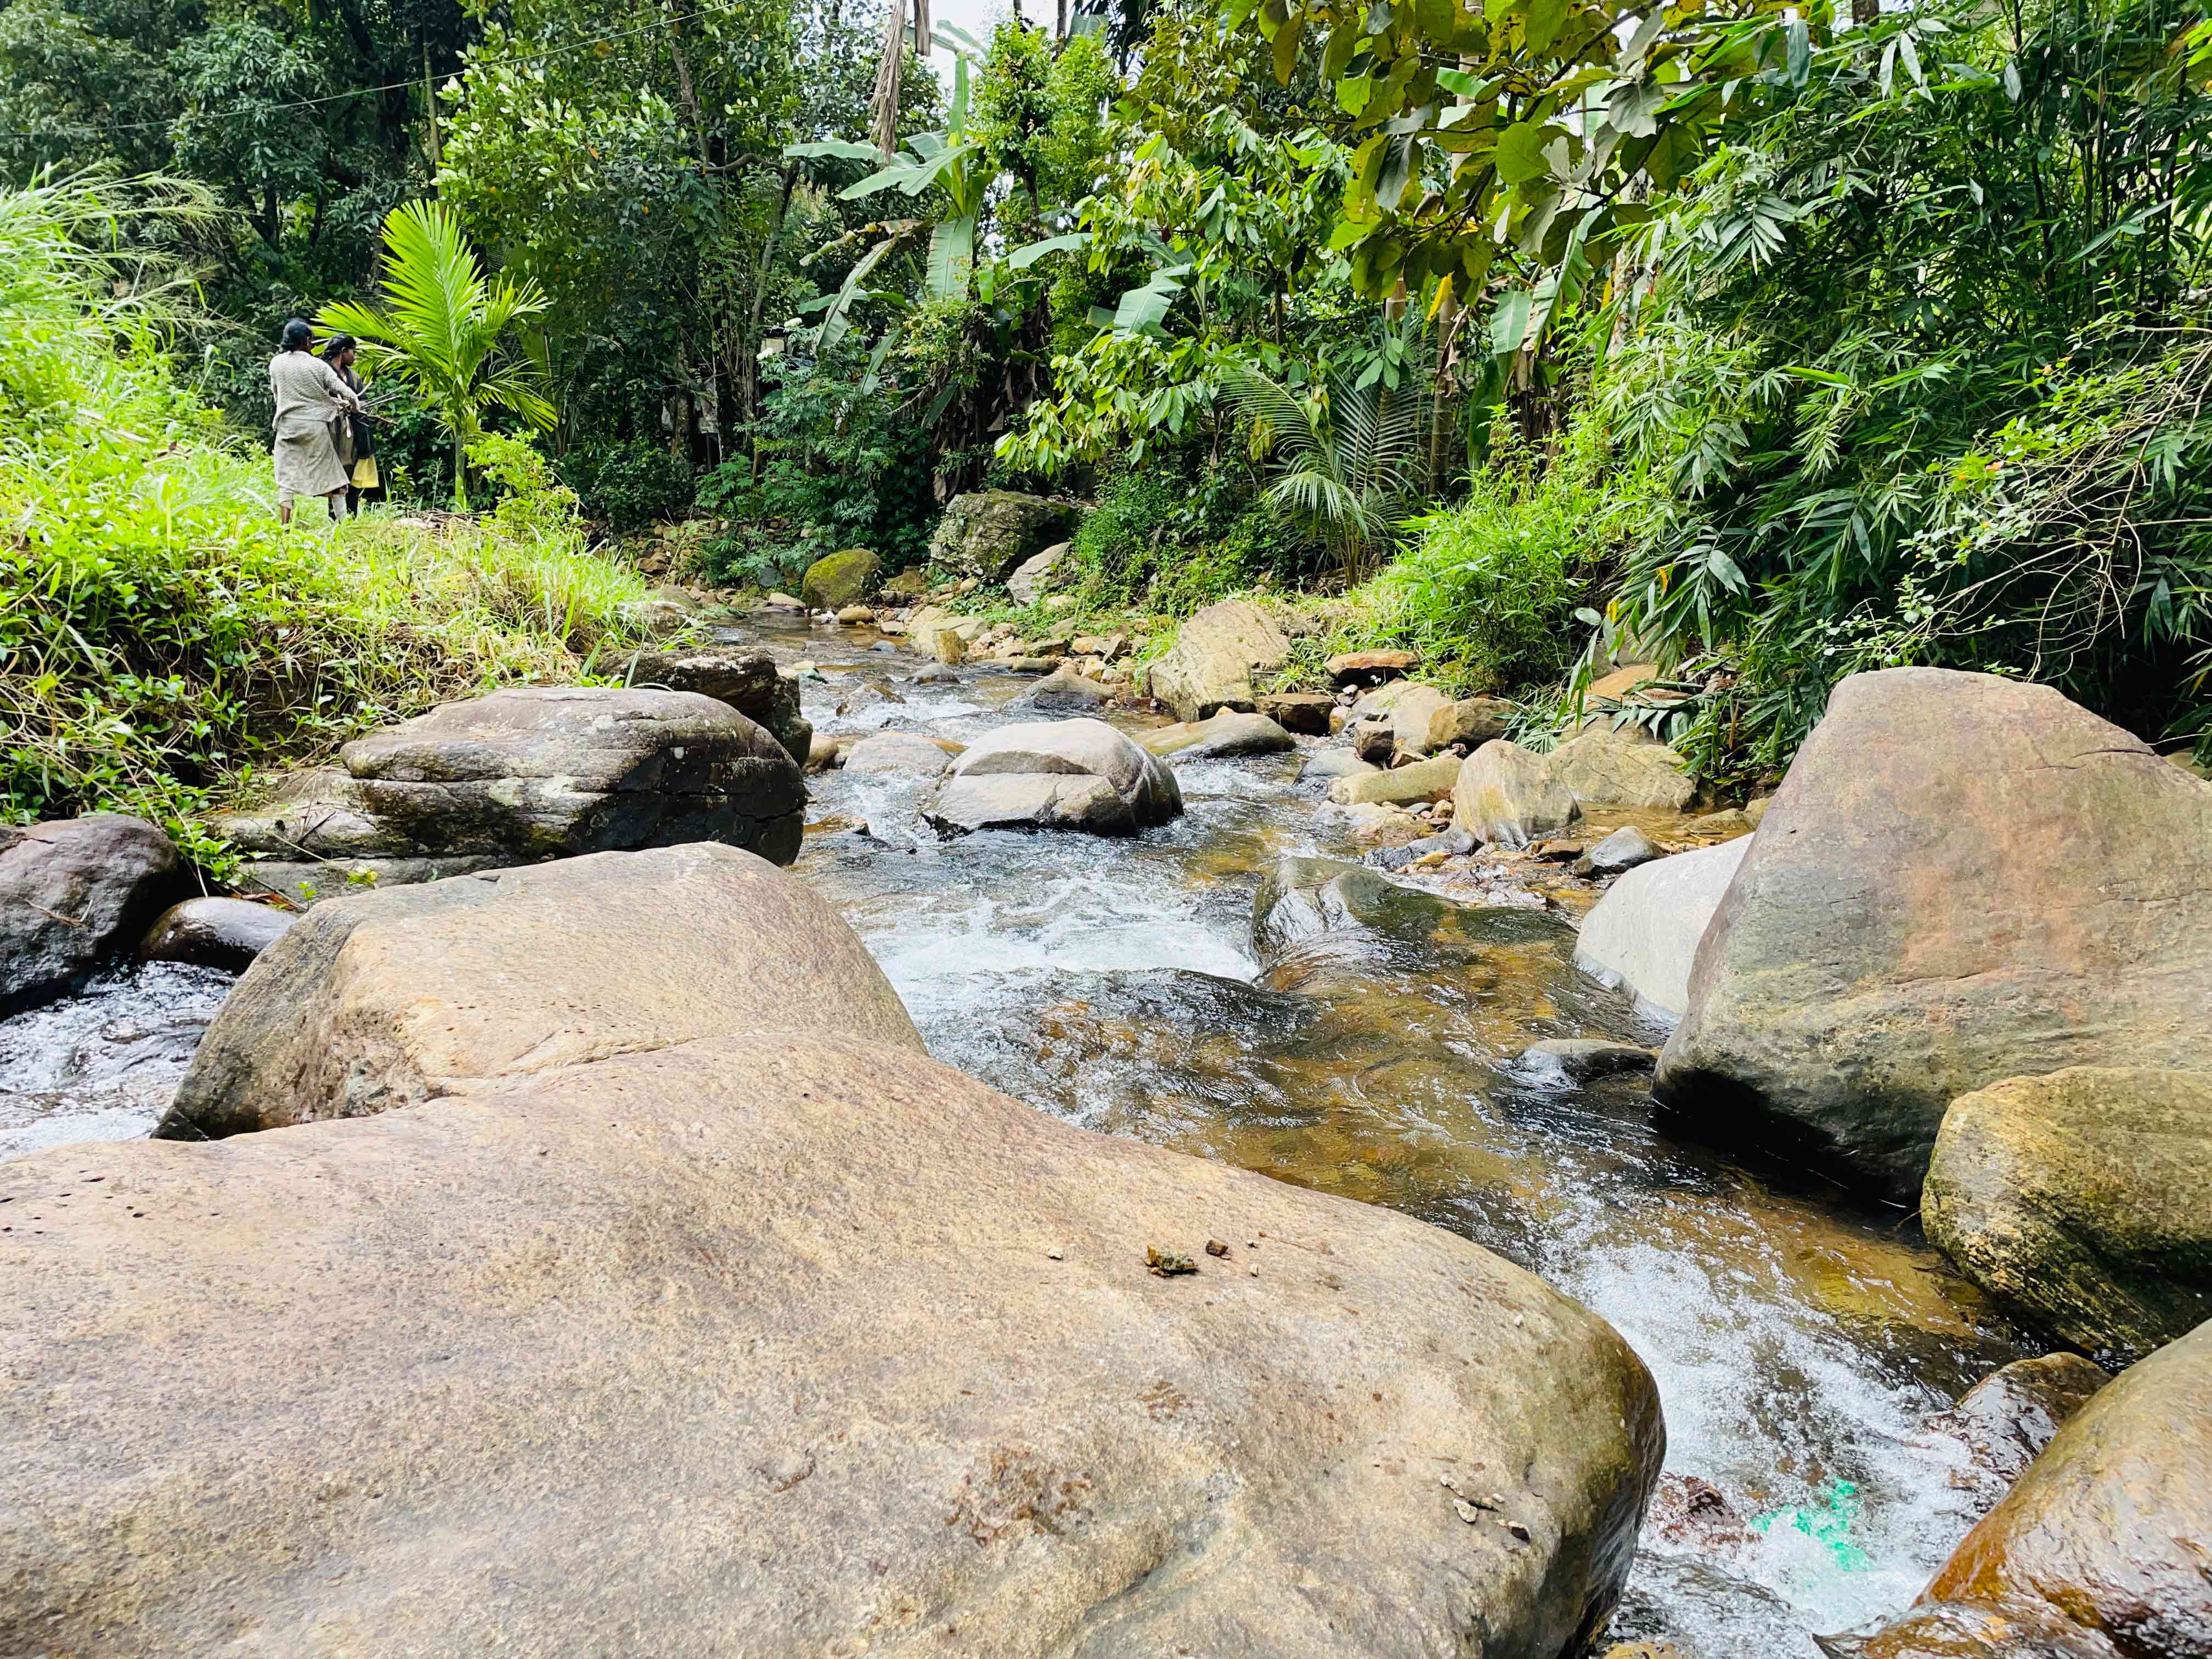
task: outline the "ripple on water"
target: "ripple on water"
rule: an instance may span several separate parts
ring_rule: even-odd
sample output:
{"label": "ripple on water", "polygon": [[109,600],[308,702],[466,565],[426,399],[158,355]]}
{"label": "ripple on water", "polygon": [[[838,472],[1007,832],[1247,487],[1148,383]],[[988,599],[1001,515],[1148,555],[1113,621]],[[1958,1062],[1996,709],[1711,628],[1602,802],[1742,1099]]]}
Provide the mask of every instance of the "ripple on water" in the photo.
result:
{"label": "ripple on water", "polygon": [[145,1135],[167,1107],[203,1035],[235,977],[218,969],[160,962],[114,967],[91,978],[79,995],[0,1021],[0,1159],[70,1142],[135,1139]]}
{"label": "ripple on water", "polygon": [[[1923,1434],[1923,1419],[2019,1349],[2013,1331],[1893,1212],[1866,1210],[1791,1172],[1753,1169],[1670,1138],[1638,1079],[1540,1087],[1506,1063],[1531,1040],[1583,1034],[1654,1045],[1662,1036],[1620,998],[1573,971],[1565,935],[1474,949],[1322,945],[1257,983],[1249,915],[1258,876],[1285,854],[1357,854],[1287,756],[1183,764],[1187,817],[1133,842],[991,834],[947,843],[913,834],[908,853],[848,833],[811,837],[799,866],[862,933],[938,1056],[1057,1115],[1401,1211],[1459,1232],[1538,1272],[1614,1323],[1652,1368],[1668,1413],[1669,1480],[1695,1476],[1723,1494],[1734,1519],[1725,1536],[1670,1534],[1656,1507],[1615,1635],[1668,1641],[1703,1659],[1791,1655],[1816,1659],[1811,1632],[1840,1629],[1910,1601],[1968,1524],[1956,1447]],[[987,705],[1013,695],[975,679],[909,687],[888,722],[965,741],[1012,717]],[[822,807],[896,831],[927,785],[831,775],[817,781]],[[842,730],[823,688],[810,688],[810,716]]]}

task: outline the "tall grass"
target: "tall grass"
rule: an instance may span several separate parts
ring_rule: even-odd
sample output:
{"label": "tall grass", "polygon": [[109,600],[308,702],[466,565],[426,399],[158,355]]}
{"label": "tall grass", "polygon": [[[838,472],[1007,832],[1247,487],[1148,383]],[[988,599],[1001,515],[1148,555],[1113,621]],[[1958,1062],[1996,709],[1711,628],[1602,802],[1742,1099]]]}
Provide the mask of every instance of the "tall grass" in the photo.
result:
{"label": "tall grass", "polygon": [[171,378],[162,345],[176,285],[139,252],[151,215],[204,213],[191,198],[94,178],[0,192],[0,814],[15,822],[101,809],[138,812],[165,826],[188,854],[220,870],[227,855],[199,827],[203,812],[259,766],[315,757],[363,728],[503,681],[575,678],[602,638],[624,632],[620,606],[646,595],[637,576],[586,553],[573,522],[413,524],[389,518],[331,528],[308,505],[290,531],[275,522],[269,464],[260,441],[228,432]]}

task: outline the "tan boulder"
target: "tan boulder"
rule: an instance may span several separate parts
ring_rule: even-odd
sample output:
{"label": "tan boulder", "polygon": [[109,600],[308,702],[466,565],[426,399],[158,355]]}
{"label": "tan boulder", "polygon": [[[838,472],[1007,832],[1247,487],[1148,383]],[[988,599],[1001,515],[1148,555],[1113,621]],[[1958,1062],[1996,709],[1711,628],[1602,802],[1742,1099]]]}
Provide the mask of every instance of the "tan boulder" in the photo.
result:
{"label": "tan boulder", "polygon": [[1484,744],[1458,769],[1453,790],[1455,806],[1454,825],[1481,841],[1519,848],[1566,827],[1582,816],[1574,795],[1555,777],[1546,758],[1500,738]]}
{"label": "tan boulder", "polygon": [[2212,1653],[2212,1577],[2205,1571],[2207,1540],[2212,1538],[2212,1324],[2206,1324],[2128,1370],[2069,1419],[2008,1495],[1967,1535],[1910,1611],[1874,1632],[1824,1639],[1822,1648],[1838,1659],[2156,1659]]}
{"label": "tan boulder", "polygon": [[1431,685],[1414,684],[1394,703],[1389,711],[1389,720],[1398,752],[1423,757],[1430,752],[1432,725],[1455,707],[1453,701]]}
{"label": "tan boulder", "polygon": [[722,845],[705,843],[641,852],[605,854],[337,900],[318,906],[255,958],[210,1026],[157,1134],[185,1140],[368,1114],[602,1057],[731,1032],[830,1033],[919,1050],[921,1042],[889,982],[828,903],[757,856]]}
{"label": "tan boulder", "polygon": [[1550,757],[1553,774],[1582,804],[1681,811],[1695,798],[1695,785],[1675,751],[1633,728],[1613,729],[1607,722],[1595,722],[1559,744]]}
{"label": "tan boulder", "polygon": [[962,753],[924,817],[942,835],[955,836],[992,828],[1074,830],[1108,836],[1132,835],[1181,815],[1184,805],[1172,769],[1115,728],[1095,718],[1022,722],[997,728]]}
{"label": "tan boulder", "polygon": [[1442,757],[1388,770],[1376,769],[1337,777],[1329,785],[1328,799],[1342,806],[1369,803],[1402,805],[1439,800],[1452,797],[1463,762],[1457,757]]}
{"label": "tan boulder", "polygon": [[1340,653],[1328,659],[1325,667],[1336,684],[1373,684],[1405,675],[1419,664],[1419,656],[1411,651],[1377,649]]}
{"label": "tan boulder", "polygon": [[1487,742],[1506,736],[1515,706],[1501,698],[1480,696],[1454,701],[1431,715],[1426,735],[1425,748],[1432,753],[1456,744],[1463,745],[1468,752]]}
{"label": "tan boulder", "polygon": [[[371,1117],[194,1146],[143,1142],[69,1147],[0,1165],[5,1212],[40,1220],[0,1236],[7,1500],[0,1508],[0,1651],[118,1656],[531,1653],[797,1659],[862,1652],[1097,1659],[1181,1652],[1364,1659],[1579,1652],[1617,1598],[1664,1447],[1658,1400],[1645,1369],[1610,1328],[1539,1280],[1440,1227],[1055,1121],[908,1048],[781,1035],[700,1040]],[[1195,1273],[1155,1276],[1151,1252],[1189,1256]]]}
{"label": "tan boulder", "polygon": [[1257,702],[1253,674],[1279,669],[1288,659],[1291,643],[1262,611],[1246,600],[1224,600],[1200,610],[1184,623],[1174,646],[1150,666],[1150,695],[1170,706],[1181,721],[1199,721],[1224,708],[1253,712]]}

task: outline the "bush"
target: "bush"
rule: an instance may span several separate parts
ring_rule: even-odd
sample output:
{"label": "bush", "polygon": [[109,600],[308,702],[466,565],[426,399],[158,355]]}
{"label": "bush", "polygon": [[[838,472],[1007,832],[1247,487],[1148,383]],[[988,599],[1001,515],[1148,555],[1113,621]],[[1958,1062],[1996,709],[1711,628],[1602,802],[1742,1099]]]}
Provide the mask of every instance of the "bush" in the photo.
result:
{"label": "bush", "polygon": [[147,301],[108,299],[111,263],[87,253],[76,234],[131,205],[112,186],[79,185],[0,193],[0,514],[15,532],[0,546],[0,696],[7,731],[0,761],[0,816],[19,822],[103,809],[137,812],[165,825],[188,854],[222,873],[228,858],[195,820],[254,766],[322,755],[361,729],[506,680],[576,678],[579,657],[622,626],[619,605],[645,594],[638,579],[585,553],[574,527],[478,523],[441,538],[383,519],[331,526],[308,513],[289,532],[275,521],[268,460],[258,444],[226,435],[215,415],[175,384]]}
{"label": "bush", "polygon": [[694,503],[696,477],[689,461],[659,444],[639,439],[609,444],[580,446],[562,457],[556,470],[580,500],[586,516],[619,534],[629,534],[655,521],[680,518]]}
{"label": "bush", "polygon": [[1201,462],[1181,464],[1168,457],[1143,468],[1121,471],[1107,479],[1099,503],[1071,540],[1066,580],[1090,608],[1134,605],[1166,613],[1184,614],[1241,588],[1271,580],[1288,583],[1315,567],[1322,550],[1310,535],[1252,496],[1249,482],[1239,471]]}
{"label": "bush", "polygon": [[1428,674],[1468,691],[1503,692],[1545,684],[1560,677],[1577,655],[1577,609],[1586,606],[1606,566],[1613,520],[1624,504],[1599,488],[1595,464],[1574,453],[1539,472],[1526,451],[1501,445],[1490,465],[1474,474],[1466,501],[1412,522],[1416,544],[1352,596],[1358,628],[1376,643],[1400,644],[1420,652]]}

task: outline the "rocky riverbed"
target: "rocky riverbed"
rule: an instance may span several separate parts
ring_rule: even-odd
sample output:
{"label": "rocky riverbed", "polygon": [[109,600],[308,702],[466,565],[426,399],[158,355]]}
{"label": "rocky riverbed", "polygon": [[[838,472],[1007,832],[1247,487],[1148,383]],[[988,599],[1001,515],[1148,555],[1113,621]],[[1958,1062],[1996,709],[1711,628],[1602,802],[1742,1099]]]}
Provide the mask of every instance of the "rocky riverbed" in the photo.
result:
{"label": "rocky riverbed", "polygon": [[[854,1048],[872,1064],[918,1036],[934,1057],[1060,1120],[1413,1216],[1526,1267],[1611,1323],[1650,1370],[1667,1416],[1667,1458],[1611,1638],[1689,1656],[1817,1655],[1814,1637],[1891,1616],[1910,1603],[2003,1487],[1952,1404],[2000,1365],[2040,1351],[1923,1240],[1910,1212],[1857,1196],[1802,1167],[1741,1160],[1680,1139],[1650,1095],[1668,994],[1633,929],[1604,945],[1644,995],[1577,966],[1607,855],[1710,847],[1619,878],[1683,888],[1669,905],[1716,902],[1749,827],[1656,806],[1587,812],[1562,845],[1466,850],[1393,805],[1330,803],[1328,764],[1350,742],[1250,726],[1186,726],[1000,664],[922,661],[897,641],[790,615],[727,630],[724,648],[772,653],[801,694],[778,738],[793,755],[873,739],[812,778],[793,905],[829,901],[905,1005],[897,1013],[829,935],[801,977],[830,1006],[787,1007],[756,939],[774,883],[691,921],[744,945],[744,985],[698,979],[668,945],[696,871],[639,863],[620,903],[584,861],[390,908],[395,927],[316,925],[285,944],[297,975],[267,975],[202,1060],[168,1133],[221,1134],[490,1090],[551,1067],[596,1077],[519,1097],[559,1115],[624,1076],[614,1058],[662,1048],[703,1098],[743,1056],[703,1050],[728,1026],[859,1031],[870,1008],[890,1024]],[[161,1113],[228,979],[220,969],[160,963],[106,972],[77,997],[0,1021],[0,1159],[63,1142],[142,1135]],[[950,812],[942,779],[958,753],[990,810]],[[459,1146],[532,1131],[470,1105]],[[533,953],[531,982],[488,998],[502,951]],[[386,1113],[356,1139],[379,1158],[409,1157]],[[286,1182],[283,1135],[234,1143]],[[1466,1326],[1474,1365],[1503,1351],[1494,1318]],[[1088,720],[1079,745],[1025,723],[1073,714]],[[1079,822],[1109,834],[1011,832],[1006,822]],[[579,932],[570,872],[603,919]],[[620,704],[610,719],[662,719],[659,706]],[[530,1025],[545,1006],[571,1010],[555,1033]],[[424,927],[442,940],[427,964],[414,955]],[[625,974],[637,983],[611,1000],[591,990]],[[780,910],[779,937],[819,927]],[[416,1272],[412,1245],[389,1256],[391,1272]],[[629,1192],[611,1164],[601,1204]],[[1361,1325],[1379,1364],[1393,1338]],[[1574,1617],[1516,1601],[1516,1618]]]}

